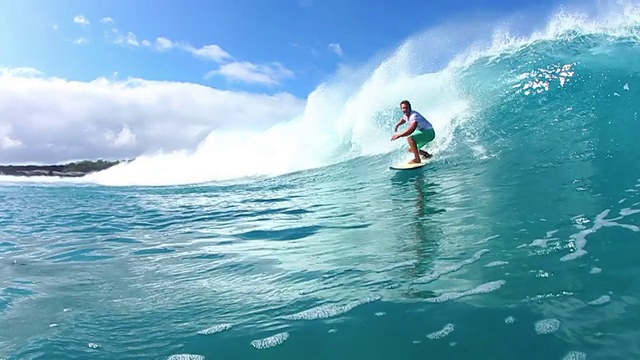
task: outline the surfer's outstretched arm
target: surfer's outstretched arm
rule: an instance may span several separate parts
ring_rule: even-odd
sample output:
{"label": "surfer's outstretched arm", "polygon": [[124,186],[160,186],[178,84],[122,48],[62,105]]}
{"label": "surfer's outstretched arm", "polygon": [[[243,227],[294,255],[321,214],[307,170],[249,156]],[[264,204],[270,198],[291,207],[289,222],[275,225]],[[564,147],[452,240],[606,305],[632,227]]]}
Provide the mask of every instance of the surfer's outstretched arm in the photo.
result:
{"label": "surfer's outstretched arm", "polygon": [[399,131],[398,130],[398,127],[405,123],[406,121],[403,119],[405,118],[401,118],[395,126],[394,131],[395,132]]}

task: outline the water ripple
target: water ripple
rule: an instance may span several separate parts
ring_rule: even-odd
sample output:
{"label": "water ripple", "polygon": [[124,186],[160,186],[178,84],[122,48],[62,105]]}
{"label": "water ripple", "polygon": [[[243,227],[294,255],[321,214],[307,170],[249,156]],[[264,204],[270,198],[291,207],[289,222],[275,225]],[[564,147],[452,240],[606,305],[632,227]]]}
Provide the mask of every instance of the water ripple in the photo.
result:
{"label": "water ripple", "polygon": [[[527,194],[507,192],[515,183],[497,181],[502,192],[487,191],[488,170],[460,174],[457,170],[428,170],[422,175],[398,175],[377,179],[374,186],[346,173],[343,178],[303,186],[295,177],[282,184],[273,179],[245,186],[205,186],[186,189],[122,189],[58,187],[1,188],[4,198],[0,223],[0,321],[11,326],[0,329],[0,356],[12,358],[251,358],[255,352],[284,357],[290,350],[304,357],[318,349],[314,344],[328,336],[362,350],[365,357],[383,353],[417,358],[427,346],[442,357],[455,358],[466,345],[482,354],[483,345],[473,339],[490,332],[496,337],[485,341],[493,347],[505,346],[507,338],[548,345],[550,358],[581,358],[580,346],[606,342],[616,346],[625,343],[623,335],[597,336],[615,322],[630,330],[640,304],[633,259],[623,255],[635,253],[640,211],[637,193],[619,191],[623,196],[585,201],[566,195],[567,208],[534,206],[530,211],[520,210]],[[340,358],[330,351],[326,357]]]}

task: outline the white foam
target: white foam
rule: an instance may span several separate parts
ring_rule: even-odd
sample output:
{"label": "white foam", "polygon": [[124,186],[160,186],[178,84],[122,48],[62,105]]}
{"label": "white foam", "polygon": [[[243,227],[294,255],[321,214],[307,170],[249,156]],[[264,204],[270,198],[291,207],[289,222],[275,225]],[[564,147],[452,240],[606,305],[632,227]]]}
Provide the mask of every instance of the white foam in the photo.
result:
{"label": "white foam", "polygon": [[175,354],[177,355],[172,355],[168,357],[168,360],[206,360],[205,356],[197,354]]}
{"label": "white foam", "polygon": [[586,360],[587,358],[587,354],[583,352],[573,351],[569,351],[571,352],[567,353],[563,360]]}
{"label": "white foam", "polygon": [[538,247],[545,248],[548,246],[547,243],[552,240],[559,240],[556,238],[551,238],[547,239],[535,239],[528,245],[531,247],[537,246]]}
{"label": "white foam", "polygon": [[282,332],[266,338],[251,341],[252,346],[257,349],[265,349],[269,348],[274,347],[281,344],[289,338],[289,332]]}
{"label": "white foam", "polygon": [[566,255],[561,258],[561,261],[571,261],[587,254],[587,250],[583,250],[587,243],[587,236],[594,233],[598,230],[604,227],[621,227],[636,232],[640,231],[640,227],[633,225],[616,223],[616,221],[638,212],[633,209],[624,209],[620,211],[621,216],[609,220],[605,219],[611,210],[607,209],[597,215],[591,228],[586,228],[575,234],[571,235],[573,242],[574,252]]}
{"label": "white foam", "polygon": [[344,304],[334,304],[336,303],[325,304],[306,310],[290,315],[283,316],[285,319],[292,320],[306,320],[325,319],[341,315],[359,306],[382,299],[380,296],[373,296],[365,299],[357,300]]}
{"label": "white foam", "polygon": [[542,335],[550,334],[557,331],[562,323],[557,319],[545,319],[536,322],[534,327],[537,334]]}
{"label": "white foam", "polygon": [[494,239],[499,237],[501,235],[493,235],[478,241],[475,244],[477,245],[484,244]]}
{"label": "white foam", "polygon": [[498,280],[482,284],[470,290],[462,292],[452,292],[444,293],[436,297],[432,298],[428,298],[423,301],[433,303],[440,303],[459,299],[465,297],[474,295],[483,294],[489,293],[497,290],[507,282],[504,280]]}
{"label": "white foam", "polygon": [[640,209],[638,209],[624,208],[620,210],[619,214],[624,217],[640,213]]}
{"label": "white foam", "polygon": [[543,270],[532,270],[529,272],[535,272],[537,278],[546,278],[550,276],[551,275],[547,272]]}
{"label": "white foam", "polygon": [[232,324],[219,324],[210,327],[206,329],[198,331],[198,334],[205,335],[209,335],[217,333],[228,330],[232,328]]}
{"label": "white foam", "polygon": [[560,239],[552,236],[559,230],[553,230],[547,232],[544,238],[540,239],[534,239],[528,246],[532,247],[535,246],[543,248],[547,248],[548,244],[549,241],[558,240]]}
{"label": "white foam", "polygon": [[588,302],[587,304],[593,306],[597,306],[606,304],[610,302],[611,300],[610,296],[606,295],[602,295],[602,296],[594,300]]}
{"label": "white foam", "polygon": [[504,322],[507,324],[511,324],[515,323],[516,319],[512,316],[508,316],[508,317],[504,319]]}
{"label": "white foam", "polygon": [[586,251],[582,249],[578,249],[571,253],[566,255],[561,258],[561,261],[571,261],[581,257],[587,254],[587,251]]}
{"label": "white foam", "polygon": [[[517,29],[509,29],[506,25],[496,30],[493,36],[491,45],[487,48],[482,47],[478,50],[461,53],[456,61],[461,64],[469,64],[478,59],[484,57],[492,58],[509,53],[514,53],[533,43],[545,40],[553,40],[592,34],[604,34],[615,37],[633,37],[637,35],[635,30],[640,22],[640,4],[624,1],[611,1],[604,3],[598,2],[596,10],[584,0],[581,5],[587,10],[575,8],[570,9],[564,8],[555,9],[551,11],[552,16],[548,22],[540,23],[542,27],[524,36],[520,36]],[[515,19],[512,23],[520,25],[519,19]],[[527,17],[531,15],[523,15]]]}
{"label": "white foam", "polygon": [[570,64],[566,64],[561,67],[558,65],[551,65],[546,68],[540,68],[530,72],[526,72],[521,75],[520,78],[524,82],[517,83],[512,87],[517,88],[516,93],[523,93],[525,96],[533,94],[537,94],[549,90],[551,84],[554,80],[558,80],[559,86],[563,87],[567,82],[574,75],[574,71],[570,71],[576,64],[572,63]]}
{"label": "white foam", "polygon": [[426,337],[432,340],[444,338],[454,331],[455,327],[453,323],[448,323],[440,330],[435,332],[429,333],[431,334],[426,335]]}
{"label": "white foam", "polygon": [[507,261],[493,261],[493,262],[486,264],[485,267],[496,267],[506,265],[510,263]]}

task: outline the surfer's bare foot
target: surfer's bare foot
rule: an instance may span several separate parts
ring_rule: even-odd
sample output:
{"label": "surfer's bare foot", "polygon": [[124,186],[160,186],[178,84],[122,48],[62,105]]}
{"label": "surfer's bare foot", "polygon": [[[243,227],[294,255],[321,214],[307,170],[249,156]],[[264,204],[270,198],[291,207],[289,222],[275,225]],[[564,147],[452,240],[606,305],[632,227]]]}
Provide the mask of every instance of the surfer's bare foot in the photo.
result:
{"label": "surfer's bare foot", "polygon": [[416,164],[421,163],[421,160],[420,159],[416,160],[417,159],[413,159],[409,161],[409,164]]}

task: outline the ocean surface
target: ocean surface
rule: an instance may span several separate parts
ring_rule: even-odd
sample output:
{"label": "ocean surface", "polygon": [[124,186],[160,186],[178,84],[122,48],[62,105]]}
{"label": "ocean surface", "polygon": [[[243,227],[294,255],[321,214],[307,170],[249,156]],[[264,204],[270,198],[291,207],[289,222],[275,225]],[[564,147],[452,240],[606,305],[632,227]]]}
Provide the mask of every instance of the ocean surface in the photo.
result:
{"label": "ocean surface", "polygon": [[[489,359],[631,359],[640,357],[640,264],[640,214],[639,29],[630,11],[624,11],[614,20],[588,20],[574,14],[558,16],[539,32],[521,37],[495,36],[483,46],[465,46],[439,67],[426,61],[428,47],[442,30],[434,29],[408,40],[394,54],[376,63],[373,70],[325,84],[309,96],[306,113],[259,134],[214,133],[195,152],[149,156],[81,179],[0,177],[0,359],[11,359]],[[422,170],[389,171],[391,163],[409,158],[405,140],[389,141],[404,97],[433,122],[438,136],[430,148],[436,156]],[[249,151],[258,158],[248,166],[236,162]],[[249,137],[247,149],[239,149],[235,136]],[[296,137],[305,128],[315,136]]]}

